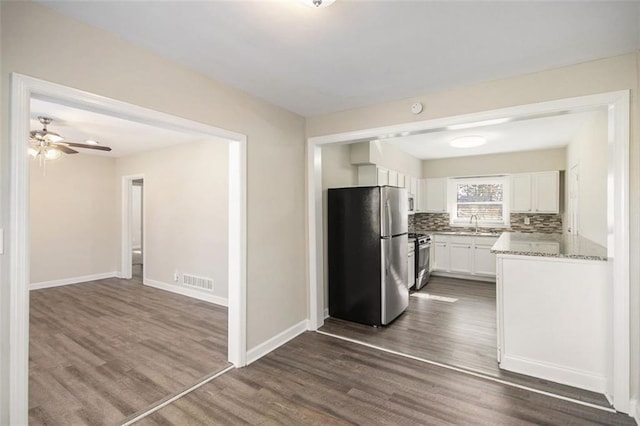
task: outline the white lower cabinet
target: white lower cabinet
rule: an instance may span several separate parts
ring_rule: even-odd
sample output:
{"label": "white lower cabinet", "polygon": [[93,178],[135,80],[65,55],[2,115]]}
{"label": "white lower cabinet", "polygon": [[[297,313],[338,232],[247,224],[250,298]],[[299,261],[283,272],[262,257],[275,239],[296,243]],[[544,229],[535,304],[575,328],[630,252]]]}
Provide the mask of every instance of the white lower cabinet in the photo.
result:
{"label": "white lower cabinet", "polygon": [[473,251],[473,256],[474,274],[495,277],[496,275],[496,254],[491,253],[491,249],[492,245],[476,244]]}
{"label": "white lower cabinet", "polygon": [[465,237],[457,238],[453,237],[449,245],[449,272],[455,273],[470,274],[472,273],[472,237]]}
{"label": "white lower cabinet", "polygon": [[437,271],[449,271],[449,247],[447,242],[440,242],[436,241],[431,245],[434,247],[433,266],[432,270]]}
{"label": "white lower cabinet", "polygon": [[497,240],[497,237],[485,236],[468,236],[446,235],[435,234],[433,245],[433,271],[451,275],[462,276],[492,278],[496,277],[496,255],[491,252],[491,248]]}

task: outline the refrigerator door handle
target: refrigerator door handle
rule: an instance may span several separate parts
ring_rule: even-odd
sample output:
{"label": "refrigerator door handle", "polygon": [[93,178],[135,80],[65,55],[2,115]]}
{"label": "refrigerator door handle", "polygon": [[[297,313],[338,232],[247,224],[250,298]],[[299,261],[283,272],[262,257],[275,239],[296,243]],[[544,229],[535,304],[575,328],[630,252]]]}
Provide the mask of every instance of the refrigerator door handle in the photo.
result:
{"label": "refrigerator door handle", "polygon": [[385,199],[385,203],[386,225],[386,229],[384,233],[383,237],[391,237],[393,233],[392,231],[393,229],[393,221],[392,216],[391,207],[389,199]]}
{"label": "refrigerator door handle", "polygon": [[387,297],[386,286],[387,288],[390,273],[391,253],[391,239],[385,239],[383,238],[381,242],[381,280],[380,284],[381,286],[380,290],[381,294],[381,321],[384,325],[386,323],[387,313]]}

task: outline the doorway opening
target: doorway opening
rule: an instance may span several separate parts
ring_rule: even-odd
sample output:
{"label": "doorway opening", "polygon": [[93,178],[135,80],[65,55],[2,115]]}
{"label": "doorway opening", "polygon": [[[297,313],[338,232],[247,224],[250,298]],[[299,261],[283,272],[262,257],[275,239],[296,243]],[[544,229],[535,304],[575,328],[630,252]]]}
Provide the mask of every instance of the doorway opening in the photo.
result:
{"label": "doorway opening", "polygon": [[144,173],[122,176],[122,201],[121,239],[122,243],[121,252],[121,277],[139,282],[144,283],[145,273],[144,275],[146,258],[145,255],[145,214],[147,214],[144,209],[145,200],[144,193]]}
{"label": "doorway opening", "polygon": [[144,179],[136,179],[132,181],[131,192],[131,216],[130,220],[131,226],[131,251],[132,279],[141,282],[143,281],[144,261],[143,231],[144,227],[144,206],[143,202],[144,198]]}
{"label": "doorway opening", "polygon": [[[9,342],[9,404],[10,410],[9,417],[14,424],[26,424],[28,420],[29,394],[28,390],[29,374],[30,273],[28,268],[30,255],[29,232],[29,161],[25,147],[25,137],[31,129],[30,120],[30,103],[32,99],[44,100],[153,127],[175,131],[201,134],[205,139],[223,142],[227,154],[219,158],[228,160],[224,169],[228,176],[227,187],[228,193],[226,226],[228,237],[226,249],[228,253],[228,313],[225,317],[228,340],[226,359],[237,367],[245,366],[246,360],[246,137],[239,134],[78,90],[13,73],[11,84],[11,178],[10,207],[11,213],[10,268],[9,272],[12,283],[9,308],[10,331]],[[111,276],[130,276],[133,263],[131,259],[133,253],[130,249],[126,254],[130,261],[122,264],[122,270]],[[118,278],[111,278],[100,284],[112,288],[117,293]],[[113,297],[113,301],[129,306],[125,298]],[[61,288],[67,290],[82,286],[66,286]],[[143,255],[147,248],[143,241],[141,247]],[[145,299],[133,296],[132,301]],[[135,408],[126,404],[128,410]],[[175,306],[168,302],[167,307]]]}
{"label": "doorway opening", "polygon": [[[325,254],[324,240],[326,233],[326,222],[324,218],[325,196],[323,189],[327,180],[331,180],[339,173],[344,173],[344,169],[337,169],[333,176],[323,176],[323,146],[333,146],[337,149],[351,143],[357,143],[408,135],[417,135],[440,131],[450,126],[509,118],[513,121],[568,112],[599,110],[604,110],[607,117],[609,131],[606,137],[606,150],[609,158],[606,194],[607,200],[607,241],[604,252],[612,267],[612,277],[611,306],[606,307],[611,313],[610,375],[609,401],[600,394],[601,405],[608,409],[609,403],[618,411],[629,412],[629,359],[630,355],[629,336],[630,319],[628,307],[629,287],[629,261],[628,230],[629,224],[628,195],[629,93],[624,91],[560,100],[414,123],[315,137],[308,139],[308,192],[310,269],[309,270],[310,319],[311,328],[321,331],[328,314],[326,300]],[[441,288],[451,292],[449,299],[459,299],[455,293],[463,284],[454,277],[438,277],[437,282]],[[361,333],[379,336],[385,334],[384,330],[368,330]],[[409,333],[418,324],[404,324],[403,331]],[[465,246],[456,246],[455,250],[463,251],[476,242],[466,242]],[[561,394],[561,398],[580,399],[580,395]],[[371,341],[352,336],[346,337],[372,345]],[[446,301],[441,304],[457,305],[459,309],[465,309],[459,301],[450,303]],[[437,345],[438,338],[423,345]],[[539,389],[543,392],[555,393],[555,389]],[[355,185],[362,185],[357,174]],[[393,180],[399,182],[398,174],[394,173]],[[477,281],[478,288],[484,285],[482,281]],[[348,332],[357,332],[353,327]],[[480,176],[480,173],[466,176]],[[417,356],[414,352],[407,356]],[[452,362],[445,363],[454,366]],[[455,269],[450,265],[449,270]]]}

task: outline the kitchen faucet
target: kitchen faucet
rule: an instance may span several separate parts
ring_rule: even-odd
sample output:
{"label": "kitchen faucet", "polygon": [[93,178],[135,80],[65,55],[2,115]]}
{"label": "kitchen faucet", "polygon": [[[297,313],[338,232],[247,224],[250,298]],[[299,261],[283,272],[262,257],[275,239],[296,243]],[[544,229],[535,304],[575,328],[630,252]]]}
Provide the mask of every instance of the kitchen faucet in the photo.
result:
{"label": "kitchen faucet", "polygon": [[472,214],[470,217],[470,223],[472,223],[474,218],[475,218],[475,233],[478,233],[478,215],[476,214]]}

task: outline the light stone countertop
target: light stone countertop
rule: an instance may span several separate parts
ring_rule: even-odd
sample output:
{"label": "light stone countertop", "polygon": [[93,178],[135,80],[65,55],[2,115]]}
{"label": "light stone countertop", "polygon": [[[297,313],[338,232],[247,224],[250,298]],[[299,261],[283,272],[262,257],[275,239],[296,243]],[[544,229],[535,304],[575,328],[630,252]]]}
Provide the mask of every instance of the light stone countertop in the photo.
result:
{"label": "light stone countertop", "polygon": [[493,246],[491,252],[496,254],[500,254],[566,258],[607,261],[607,249],[592,241],[583,237],[560,234],[526,233],[504,232]]}

